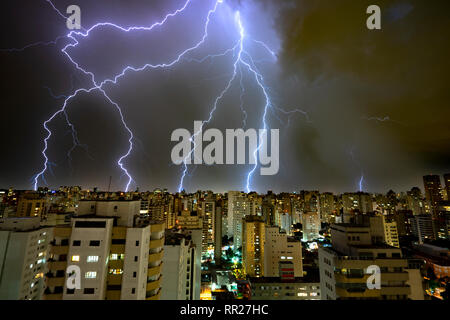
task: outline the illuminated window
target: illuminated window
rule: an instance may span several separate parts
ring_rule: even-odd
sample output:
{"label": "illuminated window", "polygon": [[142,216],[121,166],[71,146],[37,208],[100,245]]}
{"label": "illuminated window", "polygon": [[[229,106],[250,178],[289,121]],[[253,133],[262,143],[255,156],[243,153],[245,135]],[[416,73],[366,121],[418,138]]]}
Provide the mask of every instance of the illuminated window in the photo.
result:
{"label": "illuminated window", "polygon": [[307,293],[297,293],[297,296],[307,296]]}
{"label": "illuminated window", "polygon": [[71,259],[72,262],[79,262],[80,260],[80,256],[78,255],[73,255]]}
{"label": "illuminated window", "polygon": [[95,271],[90,271],[85,273],[85,278],[90,279],[95,279],[97,274],[97,272]]}
{"label": "illuminated window", "polygon": [[87,259],[88,264],[90,262],[98,262],[99,258],[99,256],[88,256]]}
{"label": "illuminated window", "polygon": [[123,270],[121,269],[109,269],[109,274],[114,274],[118,275],[123,274]]}

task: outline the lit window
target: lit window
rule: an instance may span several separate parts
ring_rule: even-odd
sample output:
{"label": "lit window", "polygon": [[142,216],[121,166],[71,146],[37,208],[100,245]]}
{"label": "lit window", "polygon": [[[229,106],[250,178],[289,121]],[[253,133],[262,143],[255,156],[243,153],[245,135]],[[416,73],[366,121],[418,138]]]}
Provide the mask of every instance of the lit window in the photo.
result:
{"label": "lit window", "polygon": [[95,271],[90,271],[85,273],[85,278],[90,279],[95,279],[97,274],[97,272]]}
{"label": "lit window", "polygon": [[117,274],[115,275],[123,274],[123,270],[121,269],[110,269],[109,272],[109,274]]}
{"label": "lit window", "polygon": [[119,255],[117,254],[111,254],[111,260],[118,260],[119,259]]}
{"label": "lit window", "polygon": [[98,262],[99,258],[99,256],[88,256],[87,259],[88,264],[90,262]]}
{"label": "lit window", "polygon": [[73,255],[71,259],[72,262],[79,262],[80,260],[80,256],[78,255]]}
{"label": "lit window", "polygon": [[301,296],[307,296],[307,293],[299,293],[296,295]]}

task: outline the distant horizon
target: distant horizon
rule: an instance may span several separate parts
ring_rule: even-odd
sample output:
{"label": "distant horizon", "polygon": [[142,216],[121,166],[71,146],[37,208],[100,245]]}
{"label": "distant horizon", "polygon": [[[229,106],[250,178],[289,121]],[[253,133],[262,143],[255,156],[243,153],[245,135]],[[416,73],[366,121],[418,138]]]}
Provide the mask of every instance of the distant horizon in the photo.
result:
{"label": "distant horizon", "polygon": [[[416,185],[411,185],[409,188],[403,189],[392,187],[388,187],[383,191],[368,191],[364,190],[346,191],[331,191],[328,189],[323,189],[324,191],[320,188],[299,188],[293,191],[282,191],[271,189],[267,189],[265,192],[251,191],[260,194],[266,194],[270,191],[277,194],[284,193],[298,193],[302,191],[317,191],[320,193],[330,193],[338,195],[348,193],[359,193],[359,192],[371,194],[385,194],[391,190],[397,193],[405,193],[415,187],[419,188],[423,194],[425,192],[423,184],[423,177],[428,176],[440,176],[441,188],[445,189],[445,180],[443,179],[444,175],[450,174],[450,172],[438,174],[425,174],[420,177],[420,183]],[[107,187],[103,187],[95,186],[87,188],[78,184],[69,185],[61,184],[57,187],[43,186],[37,186],[40,188],[47,188],[50,190],[57,190],[61,187],[81,187],[81,190],[88,190],[92,191],[94,188],[98,188],[97,192],[106,192]],[[221,194],[227,193],[230,191],[239,191],[245,193],[250,193],[243,190],[240,190],[236,188],[232,188],[224,190],[223,188],[201,188],[194,191],[185,191],[188,195],[200,191],[210,191]],[[169,189],[171,188],[156,187],[139,190],[139,192],[152,192],[156,189],[167,190],[170,194],[181,193],[177,191],[174,192]],[[7,190],[11,189],[20,191],[36,191],[31,188],[0,187],[0,190]],[[120,192],[127,193],[123,190],[111,188],[111,192]],[[135,190],[130,190],[127,192],[135,192]],[[220,189],[223,191],[214,191]]]}

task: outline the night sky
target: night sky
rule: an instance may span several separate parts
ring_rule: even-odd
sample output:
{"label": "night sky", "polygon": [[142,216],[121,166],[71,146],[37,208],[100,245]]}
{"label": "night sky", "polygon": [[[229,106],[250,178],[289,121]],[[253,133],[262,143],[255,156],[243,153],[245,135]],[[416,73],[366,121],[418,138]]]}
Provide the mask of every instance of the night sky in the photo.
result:
{"label": "night sky", "polygon": [[[172,164],[170,154],[175,143],[170,141],[171,132],[179,128],[186,128],[192,133],[194,120],[206,120],[216,98],[225,87],[233,74],[233,54],[199,62],[192,60],[221,53],[233,47],[239,39],[239,31],[234,19],[235,10],[240,10],[246,34],[245,46],[262,75],[274,106],[268,113],[267,122],[271,128],[280,129],[280,170],[278,175],[261,177],[258,168],[252,181],[252,189],[259,192],[310,189],[335,192],[357,191],[363,174],[363,190],[368,192],[405,191],[414,186],[422,187],[422,175],[450,173],[450,2],[446,0],[257,0],[225,0],[211,19],[207,41],[172,68],[127,73],[116,85],[106,85],[104,89],[121,107],[126,121],[135,136],[133,153],[123,162],[134,179],[130,189],[151,190],[159,186],[176,192],[183,167]],[[41,124],[64,104],[64,95],[71,95],[75,89],[92,87],[90,79],[74,67],[60,50],[71,41],[62,37],[56,44],[33,46],[23,50],[0,51],[2,76],[0,187],[32,188],[34,175],[43,169],[43,140],[47,133]],[[47,154],[52,164],[44,176],[49,186],[76,185],[105,189],[111,176],[113,190],[123,189],[127,180],[116,163],[128,148],[128,135],[115,108],[98,92],[79,95],[68,103],[67,114],[77,130],[81,145],[72,152],[70,162],[67,153],[72,147],[72,136],[63,116],[58,116],[48,125],[52,132]],[[110,27],[98,28],[67,52],[84,68],[93,72],[100,81],[112,77],[128,65],[137,66],[169,62],[201,39],[208,10],[214,7],[215,0],[192,0],[184,12],[168,20],[166,24],[151,31],[124,32]],[[67,34],[66,21],[44,0],[1,1],[2,36],[1,49],[22,48],[30,43],[50,41]],[[87,28],[99,22],[111,22],[123,26],[148,26],[184,5],[185,0],[54,0],[55,5],[63,14],[68,5],[77,4],[81,9],[83,27]],[[186,191],[211,190],[219,192],[245,189],[246,177],[251,165],[231,166],[190,166],[184,185]],[[240,107],[241,90],[239,76],[219,105],[213,119],[205,128],[242,128],[244,115]],[[244,109],[248,115],[245,128],[262,128],[264,101],[262,93],[251,75],[243,69]],[[371,31],[366,28],[366,8],[373,3],[382,8],[382,31]],[[265,42],[276,54],[276,58],[252,39]],[[39,186],[47,185],[41,178]]]}

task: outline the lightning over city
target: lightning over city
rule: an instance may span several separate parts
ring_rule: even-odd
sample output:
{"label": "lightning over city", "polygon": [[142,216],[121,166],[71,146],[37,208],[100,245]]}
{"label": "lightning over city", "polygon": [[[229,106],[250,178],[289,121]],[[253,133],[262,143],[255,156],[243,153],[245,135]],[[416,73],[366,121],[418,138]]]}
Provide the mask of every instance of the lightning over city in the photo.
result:
{"label": "lightning over city", "polygon": [[[2,313],[32,318],[74,315],[96,319],[126,317],[163,317],[169,319],[287,318],[291,310],[298,316],[333,317],[340,313],[355,319],[362,318],[355,306],[377,300],[397,305],[398,316],[386,308],[366,308],[374,318],[405,318],[414,307],[410,300],[422,300],[421,311],[433,309],[433,316],[443,319],[450,294],[450,117],[448,79],[450,72],[450,0],[125,0],[3,0],[0,18],[4,26],[0,46],[2,90],[0,132],[0,304],[6,302]],[[130,308],[120,308],[118,300],[143,301]],[[71,300],[69,308],[50,300]],[[314,308],[300,308],[313,300]]]}

